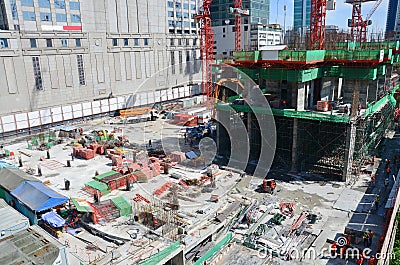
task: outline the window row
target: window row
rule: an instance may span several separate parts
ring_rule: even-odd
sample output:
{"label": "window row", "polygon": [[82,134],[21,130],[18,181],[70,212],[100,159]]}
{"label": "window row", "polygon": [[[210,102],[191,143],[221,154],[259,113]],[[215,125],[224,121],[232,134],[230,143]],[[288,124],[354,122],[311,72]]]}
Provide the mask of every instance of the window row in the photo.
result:
{"label": "window row", "polygon": [[[27,21],[36,21],[36,19],[35,12],[23,11],[23,19]],[[40,15],[40,20],[43,21],[51,22],[52,20],[52,14],[50,13],[45,13],[41,12]],[[67,22],[67,15],[65,14],[60,13],[56,13],[56,22]],[[80,23],[81,21],[81,16],[78,14],[70,14],[70,18],[71,22]]]}
{"label": "window row", "polygon": [[[57,9],[64,9],[66,8],[66,4],[64,0],[54,0],[54,7]],[[50,0],[38,0],[38,6],[41,8],[50,8]],[[80,10],[80,3],[75,1],[70,1],[69,4],[69,9],[72,10]],[[21,4],[22,6],[33,7],[34,5],[34,0],[21,0]]]}
{"label": "window row", "polygon": [[[33,48],[38,48],[37,39],[33,38],[31,38],[30,41],[30,47]],[[52,48],[53,46],[53,39],[45,39],[47,49],[48,48]],[[68,47],[68,41],[71,39],[60,39],[61,47]],[[82,46],[80,38],[76,38],[74,41],[75,43],[75,47],[80,47]]]}
{"label": "window row", "polygon": [[[168,1],[168,7],[171,8],[182,8],[187,10],[196,10],[196,5],[194,4],[190,4],[190,5],[186,3],[185,2],[182,6],[182,4],[178,2],[175,2],[175,5],[173,1]],[[189,8],[190,6],[190,9]]]}
{"label": "window row", "polygon": [[[184,45],[189,46],[191,41],[190,41],[191,39],[187,39],[177,38],[178,42],[178,46],[180,46]],[[175,39],[171,38],[170,40],[170,44],[171,46],[175,46],[176,44]],[[198,39],[196,38],[192,40],[192,45],[197,45]]]}
{"label": "window row", "polygon": [[196,28],[196,24],[195,22],[191,22],[185,21],[182,23],[182,21],[173,21],[169,20],[168,23],[169,27],[182,27],[182,24],[184,28],[189,28],[190,25],[192,28]]}
{"label": "window row", "polygon": [[[39,57],[35,56],[36,57],[32,57],[33,73],[34,78],[35,82],[35,88],[38,90],[43,90],[43,83],[42,74],[41,70]],[[83,55],[77,55],[77,68],[78,72],[79,82],[80,85],[84,85],[86,84],[85,77],[84,66],[83,59]]]}
{"label": "window row", "polygon": [[[129,46],[130,44],[130,39],[126,38],[120,39],[116,38],[113,38],[112,41],[112,46],[117,47],[115,46],[119,46],[119,41],[121,40],[124,47],[125,46]],[[140,44],[140,39],[138,38],[134,38],[133,41],[133,45],[135,46],[139,46]],[[148,46],[149,44],[149,40],[148,38],[144,38],[143,40],[143,44],[144,46]]]}
{"label": "window row", "polygon": [[190,14],[186,12],[182,12],[184,13],[180,12],[168,11],[168,17],[185,18],[194,18],[194,14],[192,14],[194,13]]}

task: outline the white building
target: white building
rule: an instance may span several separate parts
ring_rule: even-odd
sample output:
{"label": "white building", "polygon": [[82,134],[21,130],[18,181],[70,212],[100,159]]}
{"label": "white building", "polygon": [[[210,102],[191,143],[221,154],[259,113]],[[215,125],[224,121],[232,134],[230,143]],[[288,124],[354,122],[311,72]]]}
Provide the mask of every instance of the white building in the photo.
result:
{"label": "white building", "polygon": [[[12,134],[40,130],[50,125],[68,120],[99,115],[124,107],[127,99],[134,105],[144,105],[197,93],[201,77],[197,74],[201,69],[199,65],[192,63],[199,55],[198,27],[193,18],[197,8],[197,0],[143,0],[137,1],[115,0],[1,0],[0,33],[0,77],[3,81],[0,91],[0,138]],[[174,17],[168,17],[171,11]]]}
{"label": "white building", "polygon": [[[256,24],[249,25],[242,25],[242,50],[259,50],[265,47],[269,46],[282,44],[283,40],[283,32],[280,28],[275,25],[271,25],[268,28],[266,25]],[[235,38],[234,25],[227,25],[225,26],[217,26],[213,27],[215,34],[215,48],[216,58],[229,58],[231,54],[235,49]]]}

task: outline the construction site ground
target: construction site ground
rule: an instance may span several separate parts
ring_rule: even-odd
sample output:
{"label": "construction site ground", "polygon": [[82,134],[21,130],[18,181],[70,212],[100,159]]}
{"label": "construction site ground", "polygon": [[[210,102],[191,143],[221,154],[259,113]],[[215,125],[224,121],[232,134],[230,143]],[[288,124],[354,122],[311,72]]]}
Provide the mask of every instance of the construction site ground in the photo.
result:
{"label": "construction site ground", "polygon": [[[393,183],[392,177],[388,188],[384,187],[384,163],[380,163],[381,159],[392,158],[394,153],[400,154],[399,134],[392,132],[383,144],[382,153],[375,161],[373,172],[377,171],[375,188],[369,186],[370,174],[361,174],[350,183],[302,180],[300,176],[293,175],[287,176],[290,181],[277,181],[277,188],[274,195],[258,192],[262,179],[250,176],[240,179],[238,174],[223,170],[216,179],[216,189],[211,193],[219,195],[220,199],[217,203],[210,202],[210,193],[204,192],[198,187],[191,187],[187,190],[179,186],[178,195],[180,210],[189,224],[186,228],[187,236],[184,243],[187,252],[222,226],[214,221],[216,214],[232,204],[245,204],[255,199],[261,201],[265,199],[270,203],[279,202],[293,202],[295,206],[295,216],[287,220],[287,224],[294,223],[302,212],[308,210],[317,215],[317,221],[308,228],[318,236],[312,244],[318,254],[315,260],[299,260],[284,261],[278,258],[271,260],[260,257],[257,252],[239,244],[243,239],[243,231],[232,229],[234,239],[238,242],[222,255],[217,264],[347,264],[344,259],[329,259],[321,254],[322,248],[329,246],[326,239],[335,240],[343,235],[346,225],[358,230],[372,229],[375,233],[371,247],[374,251],[382,232],[385,200]],[[143,236],[150,229],[140,225],[132,223],[124,216],[111,223],[92,225],[97,229],[131,241],[119,247],[84,231],[76,237],[66,233],[61,235],[60,241],[69,245],[68,251],[71,264],[88,264],[94,260],[102,260],[101,265],[111,259],[120,264],[133,264],[152,256],[170,244],[171,240],[156,237],[152,240]],[[18,155],[22,159],[23,167],[36,170],[40,163],[43,176],[38,178],[60,193],[72,198],[82,198],[92,202],[93,198],[82,190],[83,186],[95,176],[95,172],[104,173],[111,170],[111,160],[103,156],[97,156],[92,160],[74,159],[71,163],[71,167],[65,167],[67,160],[71,160],[72,146],[69,142],[53,146],[50,150],[50,164],[48,158],[40,162],[41,157],[46,158],[46,151],[27,150],[27,142],[19,142],[5,147],[17,154],[11,162],[18,165]],[[166,152],[181,150],[188,151],[192,148],[182,139],[182,126],[178,126],[161,119],[157,121],[117,126],[104,124],[104,119],[79,124],[85,131],[106,129],[111,131],[116,127],[122,127],[121,133],[131,141],[144,149],[152,140],[152,145],[162,144]],[[135,207],[133,199],[137,193],[151,200],[167,200],[167,192],[156,198],[153,196],[153,192],[168,181],[178,183],[178,180],[162,174],[153,178],[147,183],[135,183],[131,191],[116,190],[101,198],[101,200],[122,196]],[[204,174],[204,168],[195,169],[179,166],[170,170],[170,173],[178,172],[194,178]],[[375,193],[382,196],[377,212],[374,205]],[[137,229],[137,236],[135,240],[129,238],[129,231]],[[72,182],[69,190],[64,189],[65,178]],[[352,242],[352,246],[363,249],[363,242]],[[96,245],[97,249],[88,251],[88,241]],[[195,211],[208,206],[207,211],[201,214]],[[349,264],[355,263],[353,259],[349,259]],[[228,215],[226,223],[233,217]],[[272,217],[267,215],[265,222]]]}

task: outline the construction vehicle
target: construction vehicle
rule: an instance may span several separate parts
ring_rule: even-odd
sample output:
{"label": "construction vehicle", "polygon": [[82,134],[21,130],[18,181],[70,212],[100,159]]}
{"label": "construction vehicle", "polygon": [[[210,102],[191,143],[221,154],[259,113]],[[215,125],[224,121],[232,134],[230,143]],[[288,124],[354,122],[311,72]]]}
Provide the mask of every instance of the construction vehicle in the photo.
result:
{"label": "construction vehicle", "polygon": [[273,194],[274,191],[276,187],[276,183],[274,179],[264,179],[263,182],[262,186],[263,190],[263,191],[268,193]]}

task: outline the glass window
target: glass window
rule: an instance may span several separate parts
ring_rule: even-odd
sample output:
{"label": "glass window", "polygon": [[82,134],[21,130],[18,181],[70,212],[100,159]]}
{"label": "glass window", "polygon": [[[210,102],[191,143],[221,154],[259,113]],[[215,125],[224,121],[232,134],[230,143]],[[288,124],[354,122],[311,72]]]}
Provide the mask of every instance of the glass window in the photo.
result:
{"label": "glass window", "polygon": [[16,3],[15,0],[10,0],[10,3],[12,15],[13,20],[18,20],[18,16]]}
{"label": "glass window", "polygon": [[63,0],[54,0],[54,5],[56,9],[65,9],[65,1]]}
{"label": "glass window", "polygon": [[172,11],[168,11],[168,17],[174,17],[174,12]]}
{"label": "glass window", "polygon": [[67,18],[66,14],[56,13],[56,21],[59,22],[67,22]]}
{"label": "glass window", "polygon": [[169,27],[173,27],[174,25],[174,21],[169,20],[168,23]]}
{"label": "glass window", "polygon": [[176,12],[176,16],[177,18],[181,18],[182,16],[182,12]]}
{"label": "glass window", "polygon": [[75,38],[76,47],[81,47],[81,39],[77,38],[76,40]]}
{"label": "glass window", "polygon": [[170,41],[170,45],[172,46],[176,45],[173,43],[175,43],[173,38],[171,38]]}
{"label": "glass window", "polygon": [[48,48],[53,47],[52,40],[53,39],[46,39],[46,47],[50,47]]}
{"label": "glass window", "polygon": [[70,9],[71,10],[80,10],[80,3],[78,2],[71,2],[69,3]]}
{"label": "glass window", "polygon": [[189,9],[189,4],[185,3],[183,5],[184,10],[185,9]]}
{"label": "glass window", "polygon": [[67,39],[61,39],[61,43],[62,47],[67,47],[68,46],[67,41]]}
{"label": "glass window", "polygon": [[50,0],[38,0],[39,7],[42,8],[50,8]]}
{"label": "glass window", "polygon": [[8,48],[8,40],[5,38],[0,38],[0,48]]}
{"label": "glass window", "polygon": [[78,69],[79,81],[80,85],[85,85],[85,79],[84,68],[83,59],[83,55],[77,55],[77,63]]}
{"label": "glass window", "polygon": [[118,46],[118,39],[114,38],[112,41],[112,45],[114,46]]}
{"label": "glass window", "polygon": [[134,39],[134,44],[135,46],[139,46],[139,39],[137,38]]}
{"label": "glass window", "polygon": [[35,6],[33,4],[33,0],[21,0],[21,5],[24,6]]}
{"label": "glass window", "polygon": [[33,48],[37,48],[37,43],[36,39],[32,38],[30,40],[30,47]]}
{"label": "glass window", "polygon": [[81,22],[81,18],[80,15],[76,14],[71,14],[71,22]]}
{"label": "glass window", "polygon": [[23,11],[23,19],[27,21],[33,21],[37,20],[35,18],[35,13],[33,12]]}
{"label": "glass window", "polygon": [[184,27],[187,28],[189,28],[190,24],[188,21],[185,21],[184,23]]}
{"label": "glass window", "polygon": [[181,3],[177,2],[175,5],[176,8],[181,8]]}
{"label": "glass window", "polygon": [[144,45],[147,46],[149,45],[148,40],[146,37],[144,40]]}
{"label": "glass window", "polygon": [[33,72],[35,81],[35,88],[38,90],[43,90],[42,79],[42,77],[40,67],[39,57],[32,57],[33,68]]}
{"label": "glass window", "polygon": [[183,15],[184,18],[189,18],[189,13],[186,13],[186,11]]}
{"label": "glass window", "polygon": [[196,5],[191,4],[190,7],[191,10],[196,10]]}
{"label": "glass window", "polygon": [[177,21],[176,23],[176,27],[182,27],[182,22],[181,21]]}
{"label": "glass window", "polygon": [[51,13],[40,13],[41,22],[42,21],[52,21],[51,17]]}
{"label": "glass window", "polygon": [[129,41],[128,38],[124,38],[124,46],[128,46],[129,45]]}
{"label": "glass window", "polygon": [[169,8],[173,8],[174,5],[172,1],[168,1],[168,6]]}

